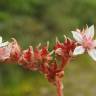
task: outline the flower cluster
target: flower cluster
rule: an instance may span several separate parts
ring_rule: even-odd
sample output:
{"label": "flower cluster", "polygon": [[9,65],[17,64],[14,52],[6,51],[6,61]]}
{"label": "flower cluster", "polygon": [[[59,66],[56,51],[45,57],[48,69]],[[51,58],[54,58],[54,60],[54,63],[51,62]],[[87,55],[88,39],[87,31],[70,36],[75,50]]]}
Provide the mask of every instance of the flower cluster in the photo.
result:
{"label": "flower cluster", "polygon": [[64,69],[66,64],[68,64],[68,63],[73,56],[76,55],[83,54],[84,52],[88,52],[88,53],[96,62],[96,40],[93,40],[94,34],[94,26],[92,25],[91,27],[81,30],[77,29],[76,31],[72,31],[73,37],[76,40],[71,40],[71,39],[65,36],[64,35],[65,39],[63,43],[61,43],[56,37],[56,42],[54,46],[52,51],[50,53],[49,48],[49,41],[45,46],[41,46],[41,44],[40,44],[34,48],[31,46],[29,46],[29,48],[25,50],[22,50],[20,46],[14,38],[12,38],[12,42],[6,42],[2,43],[2,37],[0,37],[0,61],[5,62],[15,62],[22,66],[23,67],[30,70],[37,71],[41,72],[48,80],[50,82],[56,86],[57,87],[58,95],[59,96],[63,96],[62,92],[63,86],[62,82],[62,78],[64,75]]}

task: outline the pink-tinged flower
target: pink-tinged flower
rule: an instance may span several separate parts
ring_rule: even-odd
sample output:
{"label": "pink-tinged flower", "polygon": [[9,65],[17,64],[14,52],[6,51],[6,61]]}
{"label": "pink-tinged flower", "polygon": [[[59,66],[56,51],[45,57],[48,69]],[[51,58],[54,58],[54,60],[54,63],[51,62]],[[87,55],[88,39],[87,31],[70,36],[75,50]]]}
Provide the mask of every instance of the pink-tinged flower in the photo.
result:
{"label": "pink-tinged flower", "polygon": [[56,44],[54,49],[55,53],[56,54],[58,58],[56,59],[60,58],[59,59],[61,62],[61,68],[64,69],[65,65],[69,62],[72,56],[73,51],[75,47],[75,42],[70,39],[66,37],[64,43],[60,43],[59,40],[56,40]]}
{"label": "pink-tinged flower", "polygon": [[[16,40],[14,38],[12,42],[7,42],[9,41],[2,43],[1,43],[0,52],[0,61],[6,62],[10,62],[8,63],[13,62],[18,62],[19,56],[20,58],[21,51],[19,46]],[[0,39],[2,42],[2,38],[0,38]]]}
{"label": "pink-tinged flower", "polygon": [[32,70],[37,70],[37,65],[36,67],[35,61],[33,55],[33,50],[31,45],[27,50],[24,50],[21,56],[18,61],[18,63],[24,67],[24,68]]}
{"label": "pink-tinged flower", "polygon": [[64,43],[62,43],[58,40],[56,40],[56,43],[54,48],[55,54],[56,54],[65,58],[67,58],[73,55],[72,54],[72,53],[75,47],[75,42],[70,39],[66,37]]}
{"label": "pink-tinged flower", "polygon": [[9,44],[9,49],[11,50],[10,53],[10,59],[14,60],[15,61],[16,60],[17,62],[21,54],[21,49],[17,42],[14,38],[11,39],[14,41]]}
{"label": "pink-tinged flower", "polygon": [[35,59],[40,61],[41,62],[47,62],[51,60],[52,59],[51,55],[53,52],[54,51],[50,52],[48,50],[48,45],[49,47],[48,43],[47,46],[45,46],[40,49],[36,47],[34,50],[34,57]]}
{"label": "pink-tinged flower", "polygon": [[45,71],[46,69],[45,68],[46,64],[48,64],[52,58],[51,57],[51,53],[49,53],[48,48],[46,45],[45,47],[44,47],[40,49],[37,47],[33,50],[33,49],[34,48],[30,47],[26,50],[24,50],[19,60],[20,65],[21,65],[28,69],[33,70],[37,70],[42,71],[40,70]]}
{"label": "pink-tinged flower", "polygon": [[87,51],[90,57],[91,56],[93,59],[94,60],[96,61],[96,48],[95,50],[96,46],[96,40],[93,40],[94,34],[94,25],[92,25],[92,26],[88,28],[88,27],[84,30],[83,28],[83,31],[78,30],[76,31],[72,31],[73,37],[77,42],[77,45],[75,49],[74,50],[73,55],[77,55],[82,54]]}

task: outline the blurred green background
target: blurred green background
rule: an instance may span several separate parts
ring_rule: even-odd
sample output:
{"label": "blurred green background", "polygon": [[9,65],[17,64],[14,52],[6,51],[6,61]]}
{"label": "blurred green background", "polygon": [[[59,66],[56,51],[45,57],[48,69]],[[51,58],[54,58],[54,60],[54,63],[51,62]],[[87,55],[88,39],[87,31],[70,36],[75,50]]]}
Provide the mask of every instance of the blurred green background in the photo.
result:
{"label": "blurred green background", "polygon": [[[66,36],[72,37],[71,30],[75,30],[77,27],[81,28],[87,24],[89,25],[89,26],[93,24],[96,25],[96,0],[0,0],[0,34],[5,40],[9,40],[11,37],[15,37],[23,48],[26,49],[30,45],[36,46],[39,42],[41,42],[46,45],[46,41],[50,40],[50,50],[54,45],[55,41],[55,37],[58,36],[61,41],[63,42],[63,34],[68,35]],[[28,70],[26,70],[20,66],[16,64],[9,64],[11,65],[5,64],[0,64],[0,96],[56,96],[56,91],[54,86],[48,83],[48,81],[44,78],[42,74],[36,72],[32,72]],[[81,55],[79,56],[78,56],[74,59],[72,61],[69,65],[66,66],[65,71],[65,76],[63,80],[64,86],[64,92],[65,96],[96,96],[96,76],[95,78],[96,72],[95,62],[88,56],[86,55]]]}

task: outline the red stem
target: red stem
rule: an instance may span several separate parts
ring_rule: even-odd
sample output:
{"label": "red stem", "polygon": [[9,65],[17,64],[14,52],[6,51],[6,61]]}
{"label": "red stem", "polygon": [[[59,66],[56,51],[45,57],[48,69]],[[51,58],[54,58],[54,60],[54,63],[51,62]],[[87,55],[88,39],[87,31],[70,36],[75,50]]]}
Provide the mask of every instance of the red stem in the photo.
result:
{"label": "red stem", "polygon": [[56,80],[57,93],[57,96],[63,96],[63,87],[62,80],[61,79],[57,77]]}

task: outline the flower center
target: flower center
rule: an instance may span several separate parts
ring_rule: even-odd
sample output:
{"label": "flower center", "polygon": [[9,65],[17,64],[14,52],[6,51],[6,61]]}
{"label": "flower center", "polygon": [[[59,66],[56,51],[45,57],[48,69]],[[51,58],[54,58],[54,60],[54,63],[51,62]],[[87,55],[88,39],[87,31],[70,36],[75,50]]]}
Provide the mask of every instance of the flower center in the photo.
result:
{"label": "flower center", "polygon": [[83,47],[87,49],[91,49],[93,46],[93,40],[90,38],[88,38],[84,37],[83,40]]}

